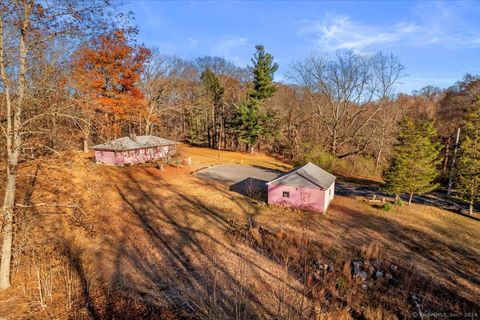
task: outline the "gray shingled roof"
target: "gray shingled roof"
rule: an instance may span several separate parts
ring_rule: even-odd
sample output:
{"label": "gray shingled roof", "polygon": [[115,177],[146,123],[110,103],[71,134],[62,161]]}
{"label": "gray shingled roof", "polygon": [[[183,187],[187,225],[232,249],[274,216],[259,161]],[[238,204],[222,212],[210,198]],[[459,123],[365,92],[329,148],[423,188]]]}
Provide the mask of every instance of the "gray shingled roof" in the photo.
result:
{"label": "gray shingled roof", "polygon": [[176,142],[155,136],[148,135],[146,136],[137,136],[134,141],[131,137],[124,137],[120,138],[101,144],[93,146],[92,149],[97,150],[104,150],[121,151],[138,149],[163,146],[176,144]]}
{"label": "gray shingled roof", "polygon": [[337,176],[335,176],[315,165],[309,162],[303,166],[292,170],[281,176],[268,182],[267,184],[288,185],[298,187],[305,187],[310,188],[315,187],[319,187],[326,190],[335,182]]}

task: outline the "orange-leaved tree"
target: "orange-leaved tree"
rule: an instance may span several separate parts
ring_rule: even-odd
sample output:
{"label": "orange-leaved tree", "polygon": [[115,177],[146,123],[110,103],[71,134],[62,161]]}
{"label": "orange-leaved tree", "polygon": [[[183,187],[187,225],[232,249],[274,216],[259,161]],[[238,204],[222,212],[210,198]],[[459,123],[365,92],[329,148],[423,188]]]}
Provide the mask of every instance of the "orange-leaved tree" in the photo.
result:
{"label": "orange-leaved tree", "polygon": [[128,34],[121,30],[97,37],[79,47],[72,56],[72,68],[75,92],[83,113],[82,130],[84,134],[84,146],[86,150],[88,141],[94,135],[98,138],[110,139],[118,137],[124,129],[130,130],[131,126],[141,122],[145,112],[145,99],[144,95],[137,85],[144,68],[145,63],[151,52],[147,48],[137,45],[130,40]]}

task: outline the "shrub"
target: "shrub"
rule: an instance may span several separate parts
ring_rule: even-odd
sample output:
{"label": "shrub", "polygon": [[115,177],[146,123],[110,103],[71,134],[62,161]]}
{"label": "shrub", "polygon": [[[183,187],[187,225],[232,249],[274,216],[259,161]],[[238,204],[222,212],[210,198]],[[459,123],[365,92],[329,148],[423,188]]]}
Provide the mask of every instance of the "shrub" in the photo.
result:
{"label": "shrub", "polygon": [[387,212],[392,210],[393,208],[392,204],[388,203],[387,203],[383,204],[383,205],[379,207],[379,209]]}
{"label": "shrub", "polygon": [[336,284],[337,289],[341,291],[347,288],[349,284],[348,278],[341,276],[337,279]]}
{"label": "shrub", "polygon": [[360,155],[340,159],[319,147],[314,147],[309,149],[298,159],[293,163],[296,165],[301,165],[307,162],[311,162],[330,172],[338,175],[351,176],[364,176],[377,177],[378,174],[375,170],[374,159]]}

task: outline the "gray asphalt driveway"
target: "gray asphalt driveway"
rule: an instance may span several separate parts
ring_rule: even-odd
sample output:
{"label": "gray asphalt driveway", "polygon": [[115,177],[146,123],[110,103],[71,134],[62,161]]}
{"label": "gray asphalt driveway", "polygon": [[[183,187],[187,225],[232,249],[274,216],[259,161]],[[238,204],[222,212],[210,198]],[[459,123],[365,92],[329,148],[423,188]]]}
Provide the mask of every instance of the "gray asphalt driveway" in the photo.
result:
{"label": "gray asphalt driveway", "polygon": [[214,166],[201,170],[196,173],[198,177],[217,181],[228,185],[230,190],[234,191],[253,198],[264,201],[266,198],[266,182],[270,181],[279,176],[283,172],[262,167],[248,166],[233,164],[223,164]]}
{"label": "gray asphalt driveway", "polygon": [[277,177],[282,172],[274,170],[260,167],[239,165],[235,164],[223,164],[214,166],[201,170],[197,172],[197,176],[203,178],[216,180],[229,185],[237,183],[249,178],[260,180],[267,182]]}

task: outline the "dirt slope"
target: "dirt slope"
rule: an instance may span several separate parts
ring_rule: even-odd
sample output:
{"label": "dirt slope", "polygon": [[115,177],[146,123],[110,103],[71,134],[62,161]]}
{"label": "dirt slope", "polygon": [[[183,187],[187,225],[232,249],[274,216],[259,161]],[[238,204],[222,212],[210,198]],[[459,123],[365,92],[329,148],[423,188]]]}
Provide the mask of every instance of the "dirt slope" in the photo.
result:
{"label": "dirt slope", "polygon": [[[22,169],[14,267],[13,288],[0,295],[0,315],[15,318],[94,318],[179,318],[287,318],[295,314],[297,318],[311,318],[318,312],[333,318],[356,316],[344,307],[312,299],[312,289],[305,285],[306,278],[293,271],[288,262],[282,263],[267,247],[267,239],[254,233],[259,226],[275,235],[282,232],[292,238],[306,238],[317,258],[338,265],[361,257],[365,248],[376,246],[382,259],[413,269],[429,279],[429,284],[446,290],[470,309],[480,304],[478,273],[480,250],[479,222],[441,210],[416,205],[409,208],[403,207],[387,213],[347,197],[337,197],[327,215],[273,208],[197,178],[193,173],[199,168],[220,163],[238,163],[282,170],[288,170],[290,166],[265,155],[251,155],[182,146],[180,150],[182,159],[191,158],[192,166],[167,167],[164,171],[146,166],[118,168],[94,165],[86,156],[73,152],[28,163]],[[260,242],[254,245],[235,234],[244,228]],[[407,293],[399,298],[407,306],[409,297]],[[423,298],[441,301],[433,289],[433,296]],[[392,309],[389,314],[400,314],[405,311]],[[279,239],[288,239],[280,234]]]}

